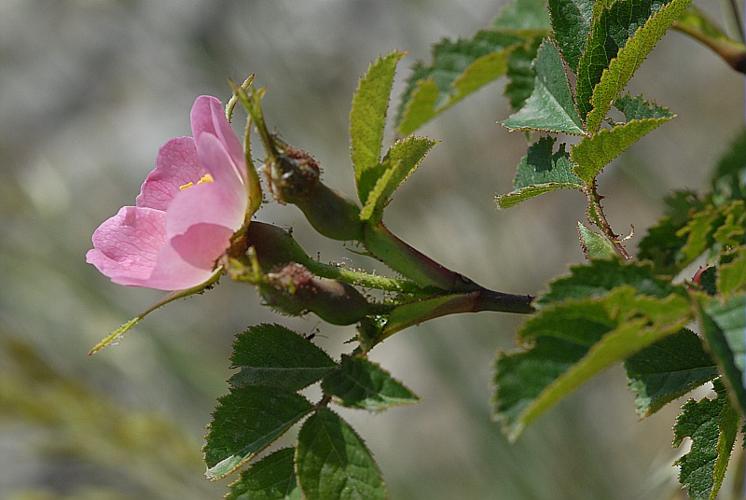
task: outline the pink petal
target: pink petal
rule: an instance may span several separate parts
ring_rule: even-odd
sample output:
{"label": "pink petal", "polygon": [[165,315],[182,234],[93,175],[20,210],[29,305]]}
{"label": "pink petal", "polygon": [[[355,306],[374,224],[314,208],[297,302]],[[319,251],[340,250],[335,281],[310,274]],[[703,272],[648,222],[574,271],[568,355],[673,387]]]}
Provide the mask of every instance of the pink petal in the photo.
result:
{"label": "pink petal", "polygon": [[232,161],[235,168],[241,178],[246,179],[246,166],[242,147],[236,135],[225,116],[222,103],[215,97],[202,95],[195,99],[190,115],[193,137],[198,142],[201,135],[207,133],[216,136],[223,145]]}
{"label": "pink petal", "polygon": [[[140,286],[164,290],[182,290],[194,287],[207,281],[213,273],[213,263],[227,247],[227,243],[209,262],[200,262],[205,266],[196,266],[182,258],[178,250],[170,244],[165,244],[159,253],[156,266],[148,279],[136,284]],[[193,236],[190,230],[185,236],[185,246],[192,244],[191,239],[200,236],[199,229]],[[213,243],[217,243],[217,239],[212,239]]]}
{"label": "pink petal", "polygon": [[149,208],[125,206],[114,216],[105,221],[97,228],[92,237],[94,248],[87,253],[86,260],[114,282],[121,284],[136,284],[148,278],[155,267],[159,252],[166,242],[166,213]]}
{"label": "pink petal", "polygon": [[220,225],[200,223],[192,226],[182,235],[174,236],[169,243],[183,260],[193,266],[210,270],[214,268],[216,260],[225,253],[230,244],[230,239],[235,231]]}
{"label": "pink petal", "polygon": [[170,140],[159,149],[155,169],[150,172],[142,185],[140,193],[136,200],[136,206],[143,207],[148,207],[164,211],[168,208],[175,195],[180,192],[180,186],[190,183],[196,184],[206,170],[199,164],[195,142],[192,137],[179,137]]}

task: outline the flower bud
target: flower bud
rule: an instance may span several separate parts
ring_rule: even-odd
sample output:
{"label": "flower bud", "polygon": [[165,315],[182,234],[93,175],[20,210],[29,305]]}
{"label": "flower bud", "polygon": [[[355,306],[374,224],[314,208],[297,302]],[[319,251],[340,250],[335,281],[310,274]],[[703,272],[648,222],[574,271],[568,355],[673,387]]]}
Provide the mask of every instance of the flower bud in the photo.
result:
{"label": "flower bud", "polygon": [[313,312],[326,322],[337,325],[348,325],[358,322],[366,316],[375,312],[373,306],[369,304],[365,297],[353,287],[339,281],[315,276],[303,265],[291,262],[275,272],[268,273],[259,288],[263,298],[271,306],[292,315],[298,315],[308,312]]}

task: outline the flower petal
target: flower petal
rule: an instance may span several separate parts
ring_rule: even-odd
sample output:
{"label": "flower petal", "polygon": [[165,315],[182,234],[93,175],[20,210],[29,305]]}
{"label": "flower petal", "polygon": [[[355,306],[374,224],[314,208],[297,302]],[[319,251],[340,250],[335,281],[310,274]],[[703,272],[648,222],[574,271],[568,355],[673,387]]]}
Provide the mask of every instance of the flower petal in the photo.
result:
{"label": "flower petal", "polygon": [[115,283],[127,285],[138,284],[149,277],[155,267],[159,252],[166,242],[166,213],[152,208],[125,206],[114,216],[105,221],[97,228],[92,237],[94,248],[87,253],[86,260]]}
{"label": "flower petal", "polygon": [[198,143],[200,136],[204,133],[208,133],[217,137],[224,147],[232,161],[235,168],[242,180],[246,180],[246,169],[245,160],[241,144],[226,118],[222,103],[215,97],[202,95],[198,97],[194,102],[190,115],[193,137]]}
{"label": "flower petal", "polygon": [[[227,249],[227,241],[224,247],[218,250],[213,248],[216,254],[209,262],[203,258],[200,267],[186,261],[175,247],[167,242],[159,253],[156,265],[151,276],[137,285],[164,290],[183,290],[194,287],[205,282],[212,276],[214,261]],[[195,239],[200,236],[200,230],[193,233],[188,230],[184,242],[186,247],[194,243]],[[212,242],[216,244],[219,240],[212,238]],[[208,255],[204,253],[202,257]]]}
{"label": "flower petal", "polygon": [[205,269],[212,270],[217,259],[224,254],[230,243],[230,239],[234,232],[232,229],[220,225],[202,223],[191,226],[184,234],[175,236],[171,239],[170,244],[182,259],[193,266]]}
{"label": "flower petal", "polygon": [[160,210],[166,211],[172,200],[180,191],[180,187],[192,183],[196,183],[207,170],[199,164],[196,146],[192,137],[179,137],[170,140],[159,149],[155,169],[151,171],[141,186],[141,190],[136,200],[136,207],[148,207]]}

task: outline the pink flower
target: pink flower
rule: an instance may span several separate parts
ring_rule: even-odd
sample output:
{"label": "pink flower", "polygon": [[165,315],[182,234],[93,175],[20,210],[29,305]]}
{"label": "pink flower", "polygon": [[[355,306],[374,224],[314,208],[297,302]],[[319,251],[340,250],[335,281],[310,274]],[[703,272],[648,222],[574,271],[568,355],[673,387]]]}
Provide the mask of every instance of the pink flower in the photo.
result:
{"label": "pink flower", "polygon": [[231,236],[242,226],[249,199],[246,188],[246,165],[241,145],[225,117],[222,104],[216,97],[200,96],[195,100],[191,112],[192,137],[178,137],[170,140],[159,150],[155,167],[146,178],[134,206],[123,206],[117,214],[102,223],[92,235],[93,248],[86,253],[86,260],[117,284],[167,290],[184,290],[204,283],[213,273],[216,261],[228,248]]}

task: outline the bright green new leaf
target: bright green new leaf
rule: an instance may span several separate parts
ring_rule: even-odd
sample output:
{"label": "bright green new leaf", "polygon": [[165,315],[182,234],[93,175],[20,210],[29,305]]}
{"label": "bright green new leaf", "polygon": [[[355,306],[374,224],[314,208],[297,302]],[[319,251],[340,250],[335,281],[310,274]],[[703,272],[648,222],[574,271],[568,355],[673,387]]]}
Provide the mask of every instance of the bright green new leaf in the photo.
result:
{"label": "bright green new leaf", "polygon": [[612,243],[603,235],[589,229],[579,221],[577,223],[579,239],[584,255],[589,259],[610,259],[618,256]]}
{"label": "bright green new leaf", "polygon": [[429,66],[419,62],[415,64],[402,98],[396,123],[399,134],[408,135],[476,90],[505,74],[508,66],[508,59],[512,50],[524,43],[523,39],[515,35],[489,30],[478,32],[472,39],[444,40],[433,46],[432,62]]}
{"label": "bright green new leaf", "polygon": [[726,154],[719,160],[712,178],[712,185],[713,191],[720,197],[727,199],[746,199],[746,129],[743,129],[733,141],[730,146]]}
{"label": "bright green new leaf", "polygon": [[593,0],[549,0],[548,4],[554,35],[565,59],[572,70],[576,70],[587,40],[593,13]]}
{"label": "bright green new leaf", "polygon": [[508,208],[528,199],[558,189],[582,189],[582,182],[572,171],[573,165],[564,149],[563,144],[557,152],[553,152],[554,138],[544,137],[529,147],[527,155],[522,158],[518,166],[514,182],[514,190],[509,193],[497,196],[496,200],[500,208]]}
{"label": "bright green new leaf", "polygon": [[539,48],[533,67],[536,74],[532,94],[525,102],[522,108],[502,122],[503,126],[512,130],[540,130],[552,132],[580,135],[584,134],[582,122],[576,108],[563,62],[558,49],[551,41],[545,40]]}
{"label": "bright green new leaf", "polygon": [[250,328],[236,337],[231,358],[232,367],[240,370],[230,378],[230,383],[235,387],[258,385],[282,389],[293,392],[303,388],[319,380],[335,368],[336,364],[327,354],[305,338],[282,326],[275,324],[261,324]]}
{"label": "bright green new leaf", "polygon": [[680,466],[679,481],[687,489],[691,500],[715,500],[722,484],[739,426],[739,417],[737,412],[731,405],[722,384],[716,383],[715,387],[717,395],[716,399],[689,400],[682,408],[682,412],[677,418],[674,428],[674,446],[680,446],[684,438],[690,438],[692,443],[690,451],[675,463]]}
{"label": "bright green new leaf", "polygon": [[240,479],[230,485],[230,492],[226,495],[225,500],[302,500],[302,495],[295,476],[294,465],[294,456],[295,452],[293,448],[284,448],[269,455],[240,474]]}
{"label": "bright green new leaf", "polygon": [[374,169],[369,170],[376,178],[373,188],[368,191],[368,197],[360,213],[361,220],[366,221],[373,219],[380,220],[383,210],[388,203],[393,193],[418,167],[431,148],[435,145],[436,141],[422,137],[411,136],[398,141],[392,146],[379,166]]}
{"label": "bright green new leaf", "polygon": [[718,270],[717,285],[717,290],[724,295],[728,295],[746,288],[746,247],[741,247],[734,256],[732,261],[721,265]]}
{"label": "bright green new leaf", "polygon": [[397,51],[380,58],[371,64],[366,74],[361,78],[353,98],[350,116],[351,157],[355,173],[359,197],[363,203],[367,198],[368,192],[372,187],[372,183],[362,183],[362,178],[369,169],[373,169],[379,164],[386,118],[393,81],[398,61],[405,55]]}
{"label": "bright green new leaf", "polygon": [[[726,335],[720,323],[732,321],[729,315],[715,305],[706,310],[702,305],[698,304],[697,311],[702,335],[705,340],[708,350],[717,364],[734,405],[738,407],[742,413],[746,414],[746,387],[744,387],[744,351],[738,349],[743,347],[744,343],[743,328],[740,332],[740,337]],[[730,302],[728,306],[736,305],[741,306],[741,310],[735,312],[740,316],[746,316],[746,313],[743,308],[745,302],[736,300]],[[730,342],[731,338],[735,341],[733,347]],[[719,321],[715,321],[714,317],[718,317]]]}
{"label": "bright green new leaf", "polygon": [[211,479],[219,479],[234,471],[282,435],[295,423],[312,411],[313,407],[303,396],[266,387],[256,386],[248,386],[242,388],[234,389],[226,396],[219,399],[206,439],[204,450],[205,460],[208,467],[206,475]]}
{"label": "bright green new leaf", "polygon": [[[622,91],[647,56],[657,43],[671,26],[689,7],[691,0],[670,0],[658,9],[653,11],[649,18],[624,44],[603,72],[597,84],[593,88],[592,94],[588,108],[583,108],[580,103],[584,103],[579,94],[579,104],[582,110],[591,109],[586,118],[587,129],[593,133],[597,132],[610,108],[612,103]],[[609,10],[614,10],[617,4],[635,3],[640,0],[619,0]],[[647,5],[654,5],[658,2],[646,1]]]}
{"label": "bright green new leaf", "polygon": [[725,205],[707,205],[699,211],[691,215],[688,223],[682,228],[677,231],[676,236],[682,238],[686,238],[686,242],[680,251],[679,260],[681,265],[687,265],[702,254],[709,250],[712,253],[740,245],[745,242],[744,235],[746,228],[746,206],[742,200],[737,200]]}
{"label": "bright green new leaf", "polygon": [[349,500],[382,500],[387,498],[385,486],[379,469],[364,442],[350,426],[336,414],[329,409],[323,408],[305,422],[299,433],[296,454],[296,471],[304,496],[308,500],[326,500],[330,499]]}
{"label": "bright green new leaf", "polygon": [[576,164],[575,173],[587,183],[591,183],[604,167],[641,138],[664,123],[670,120],[674,115],[658,118],[637,119],[615,126],[610,129],[605,129],[590,137],[586,137],[579,143],[572,147],[570,156]]}
{"label": "bright green new leaf", "polygon": [[684,329],[655,343],[627,359],[624,364],[626,371],[630,390],[634,393],[637,411],[640,416],[650,416],[665,405],[718,376],[717,367],[709,355],[705,352],[699,337],[689,330]]}
{"label": "bright green new leaf", "polygon": [[544,33],[549,29],[550,25],[549,18],[545,4],[545,0],[513,0],[502,9],[493,23],[494,27],[501,30],[526,32],[524,31],[534,31],[538,33]]}
{"label": "bright green new leaf", "polygon": [[386,371],[378,365],[368,360],[356,357],[343,356],[340,368],[329,375],[322,381],[322,389],[324,393],[333,397],[336,402],[343,406],[374,411],[379,411],[393,406],[416,403],[419,399],[415,394],[394,378]]}

